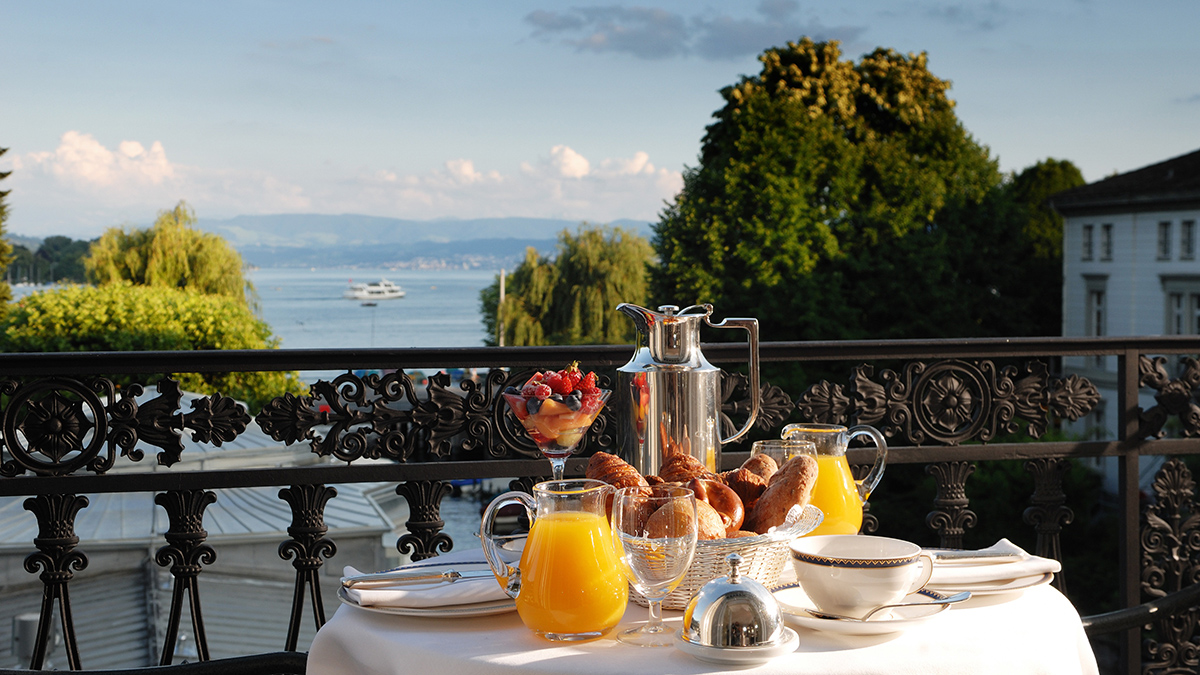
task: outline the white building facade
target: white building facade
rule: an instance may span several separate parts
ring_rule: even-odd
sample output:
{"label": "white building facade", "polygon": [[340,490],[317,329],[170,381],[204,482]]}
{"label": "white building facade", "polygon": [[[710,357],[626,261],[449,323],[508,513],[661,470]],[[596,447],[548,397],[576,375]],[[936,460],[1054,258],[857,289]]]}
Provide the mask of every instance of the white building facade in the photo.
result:
{"label": "white building facade", "polygon": [[[1128,336],[1200,334],[1200,150],[1192,153],[1053,195],[1049,201],[1064,218],[1062,336]],[[1104,399],[1090,416],[1066,427],[1072,434],[1099,439],[1117,439],[1116,409],[1116,357],[1075,357],[1064,359],[1064,371],[1088,377],[1098,388]],[[1140,404],[1144,408],[1154,406],[1153,391],[1143,391]],[[1174,363],[1168,365],[1168,372],[1174,374]]]}

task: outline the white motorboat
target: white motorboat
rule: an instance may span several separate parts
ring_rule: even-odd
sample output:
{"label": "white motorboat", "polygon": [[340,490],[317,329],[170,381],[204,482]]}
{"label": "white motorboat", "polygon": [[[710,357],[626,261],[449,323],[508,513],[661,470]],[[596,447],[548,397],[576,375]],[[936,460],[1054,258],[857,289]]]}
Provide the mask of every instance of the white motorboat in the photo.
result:
{"label": "white motorboat", "polygon": [[344,293],[345,299],[362,300],[379,300],[401,298],[407,293],[398,285],[386,279],[382,279],[378,282],[372,283],[353,283]]}

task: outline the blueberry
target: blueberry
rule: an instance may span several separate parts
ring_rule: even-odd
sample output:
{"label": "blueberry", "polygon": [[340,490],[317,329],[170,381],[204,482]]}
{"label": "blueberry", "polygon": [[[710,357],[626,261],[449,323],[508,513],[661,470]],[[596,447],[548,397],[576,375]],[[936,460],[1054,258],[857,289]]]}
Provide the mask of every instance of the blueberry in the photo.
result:
{"label": "blueberry", "polygon": [[531,396],[526,402],[526,410],[529,415],[536,415],[542,404],[542,400]]}
{"label": "blueberry", "polygon": [[563,402],[564,398],[562,394],[557,393],[553,393],[550,398],[558,402]]}
{"label": "blueberry", "polygon": [[520,390],[513,386],[509,386],[504,389],[504,393],[514,395],[520,395]]}
{"label": "blueberry", "polygon": [[581,399],[573,396],[569,396],[565,399],[565,403],[569,410],[574,411],[578,411],[582,406]]}

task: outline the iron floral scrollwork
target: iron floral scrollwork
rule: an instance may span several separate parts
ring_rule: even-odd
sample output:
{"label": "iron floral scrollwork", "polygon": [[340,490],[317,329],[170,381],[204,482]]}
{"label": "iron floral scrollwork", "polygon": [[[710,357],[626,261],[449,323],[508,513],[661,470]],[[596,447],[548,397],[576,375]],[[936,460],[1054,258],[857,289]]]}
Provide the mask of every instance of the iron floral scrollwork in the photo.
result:
{"label": "iron floral scrollwork", "polygon": [[1018,431],[1018,419],[1026,421],[1026,433],[1039,438],[1048,426],[1048,411],[1072,421],[1088,413],[1099,400],[1099,393],[1088,380],[1074,376],[1062,380],[1050,378],[1045,364],[1035,361],[1026,363],[1023,377],[1014,365],[998,368],[990,361],[969,362],[949,359],[932,363],[914,362],[906,364],[902,371],[883,370],[877,382],[872,379],[874,368],[864,364],[855,368],[848,389],[825,381],[813,385],[798,399],[797,408],[807,421],[841,424],[859,423],[877,426],[889,437],[899,437],[917,446],[930,441],[954,446],[969,440],[989,441],[999,434]]}
{"label": "iron floral scrollwork", "polygon": [[190,613],[199,659],[205,661],[210,659],[203,622],[197,581],[203,565],[209,565],[216,561],[216,551],[205,542],[208,533],[203,529],[203,515],[206,507],[216,501],[216,493],[206,490],[175,490],[155,495],[154,502],[166,510],[170,526],[164,536],[168,543],[156,551],[155,562],[162,567],[169,566],[174,579],[172,599],[160,665],[170,665],[173,658],[185,594],[188,595]]}
{"label": "iron floral scrollwork", "polygon": [[1139,408],[1139,427],[1136,438],[1160,437],[1164,435],[1163,426],[1172,415],[1178,417],[1182,425],[1182,434],[1186,437],[1200,435],[1200,407],[1194,402],[1193,391],[1200,387],[1200,363],[1189,357],[1182,359],[1181,376],[1176,379],[1170,378],[1165,367],[1166,357],[1149,358],[1145,356],[1139,356],[1139,386],[1147,386],[1157,390],[1155,398],[1157,404],[1145,412]]}
{"label": "iron floral scrollwork", "polygon": [[[731,418],[736,415],[742,417],[748,416],[752,404],[749,395],[748,377],[744,374],[721,371],[721,408],[720,412],[722,436],[729,437],[738,429]],[[762,430],[769,430],[781,426],[792,411],[793,403],[789,396],[779,387],[764,382],[759,389],[759,413],[752,428]]]}
{"label": "iron floral scrollwork", "polygon": [[295,651],[297,647],[306,588],[311,590],[314,618],[318,629],[325,624],[325,615],[320,592],[319,571],[323,564],[323,558],[329,558],[336,554],[336,544],[325,537],[328,530],[323,517],[324,509],[328,501],[338,494],[335,488],[322,485],[295,485],[279,490],[279,497],[289,504],[292,514],[292,521],[287,531],[291,539],[280,543],[278,554],[284,560],[291,559],[296,572],[291,618],[285,645],[286,651]]}
{"label": "iron floral scrollwork", "polygon": [[927,526],[939,533],[940,545],[944,548],[962,548],[963,536],[966,530],[975,526],[978,516],[970,510],[965,488],[966,480],[975,470],[974,463],[953,461],[931,464],[926,467],[926,473],[934,476],[937,487],[937,494],[934,501],[935,509],[926,516]]}
{"label": "iron floral scrollwork", "polygon": [[133,384],[119,392],[110,380],[98,378],[89,382],[66,378],[45,378],[22,384],[9,380],[0,383],[0,392],[8,396],[8,403],[3,412],[3,445],[7,458],[0,467],[0,476],[14,476],[29,472],[39,475],[68,475],[82,468],[101,475],[112,468],[118,455],[139,462],[145,454],[136,446],[141,442],[161,448],[158,463],[169,466],[179,461],[183,448],[180,432],[188,428],[197,442],[219,444],[235,439],[243,432],[250,419],[243,406],[219,394],[192,401],[193,412],[184,415],[177,412],[183,395],[177,381],[165,378],[157,383],[158,396],[140,404],[135,400],[145,392],[141,385]]}
{"label": "iron floral scrollwork", "polygon": [[443,481],[407,481],[397,486],[396,492],[405,498],[409,505],[410,517],[406,522],[407,533],[398,539],[397,548],[402,554],[410,554],[413,561],[421,560],[448,552],[453,548],[453,542],[449,535],[441,531],[445,524],[440,515],[440,502],[453,491],[451,484]]}
{"label": "iron floral scrollwork", "polygon": [[[1152,598],[1159,598],[1200,581],[1200,507],[1195,499],[1196,486],[1191,473],[1180,459],[1172,458],[1165,463],[1156,476],[1153,487],[1157,500],[1144,509],[1141,536],[1142,556],[1142,592]],[[1200,610],[1194,608],[1155,621],[1159,640],[1149,639],[1143,643],[1148,662],[1143,665],[1143,673],[1166,673],[1195,672],[1200,662],[1200,646],[1196,644],[1197,623],[1200,618]]]}
{"label": "iron floral scrollwork", "polygon": [[40,579],[43,584],[43,596],[30,668],[37,671],[42,668],[48,647],[54,604],[58,602],[64,642],[70,668],[75,671],[81,669],[80,660],[71,612],[68,585],[75,572],[87,568],[87,557],[75,549],[80,541],[74,530],[75,516],[89,504],[87,497],[73,494],[50,494],[28,498],[22,503],[25,509],[34,513],[39,525],[39,532],[33,543],[38,550],[24,559],[24,568],[31,574],[40,572]]}
{"label": "iron floral scrollwork", "polygon": [[[1066,497],[1063,487],[1063,479],[1071,464],[1063,458],[1037,458],[1025,462],[1025,469],[1033,474],[1035,487],[1030,503],[1023,513],[1023,521],[1034,527],[1037,533],[1036,555],[1062,561],[1060,536],[1063,526],[1073,522],[1074,512],[1066,505]],[[1054,584],[1061,591],[1065,592],[1065,577],[1061,572],[1055,575]]]}

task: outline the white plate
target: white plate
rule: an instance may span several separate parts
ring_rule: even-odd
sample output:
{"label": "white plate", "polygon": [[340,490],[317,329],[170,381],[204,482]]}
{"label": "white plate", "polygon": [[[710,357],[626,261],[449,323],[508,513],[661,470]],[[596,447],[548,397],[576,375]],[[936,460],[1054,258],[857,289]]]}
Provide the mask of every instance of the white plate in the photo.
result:
{"label": "white plate", "polygon": [[773,592],[778,601],[786,622],[808,629],[846,635],[883,635],[901,632],[926,621],[930,618],[950,608],[948,604],[935,604],[946,596],[926,588],[907,596],[902,600],[912,606],[884,611],[869,621],[863,622],[818,618],[806,612],[806,608],[815,608],[799,584],[790,584],[776,589]]}
{"label": "white plate", "polygon": [[515,601],[511,599],[505,599],[488,602],[438,607],[411,608],[391,606],[361,605],[355,602],[347,595],[345,587],[339,587],[337,595],[343,603],[363,610],[392,615],[434,618],[450,618],[484,616],[515,611]]}
{"label": "white plate", "polygon": [[932,590],[944,593],[954,593],[962,591],[970,591],[975,596],[1005,593],[1021,590],[1049,583],[1054,577],[1054,573],[1045,573],[1038,575],[1033,575],[1012,579],[970,584],[946,584],[927,587]]}
{"label": "white plate", "polygon": [[746,665],[757,665],[794,652],[799,644],[799,637],[793,629],[783,627],[784,634],[780,643],[773,646],[720,648],[695,644],[685,639],[680,630],[676,633],[675,645],[682,651],[702,661],[719,664]]}

